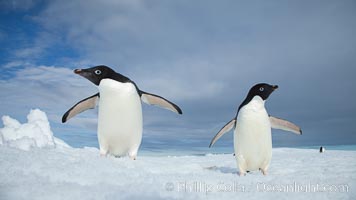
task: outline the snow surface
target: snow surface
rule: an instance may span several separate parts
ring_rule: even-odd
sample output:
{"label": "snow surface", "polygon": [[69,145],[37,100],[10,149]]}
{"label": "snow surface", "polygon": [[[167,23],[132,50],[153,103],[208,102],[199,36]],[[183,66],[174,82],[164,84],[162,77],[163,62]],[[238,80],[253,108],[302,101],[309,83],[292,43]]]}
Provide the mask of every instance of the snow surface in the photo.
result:
{"label": "snow surface", "polygon": [[50,129],[46,115],[38,110],[32,110],[29,115],[27,123],[21,124],[15,120],[8,117],[3,117],[4,128],[0,129],[2,141],[0,147],[0,199],[122,199],[235,199],[239,198],[252,199],[356,199],[356,151],[345,151],[329,150],[324,153],[319,153],[317,149],[301,149],[283,148],[273,149],[273,156],[268,177],[264,176],[259,172],[252,172],[243,177],[237,175],[235,159],[231,154],[208,154],[200,156],[139,155],[138,160],[133,161],[128,158],[100,157],[98,148],[71,148],[63,142],[57,143]]}

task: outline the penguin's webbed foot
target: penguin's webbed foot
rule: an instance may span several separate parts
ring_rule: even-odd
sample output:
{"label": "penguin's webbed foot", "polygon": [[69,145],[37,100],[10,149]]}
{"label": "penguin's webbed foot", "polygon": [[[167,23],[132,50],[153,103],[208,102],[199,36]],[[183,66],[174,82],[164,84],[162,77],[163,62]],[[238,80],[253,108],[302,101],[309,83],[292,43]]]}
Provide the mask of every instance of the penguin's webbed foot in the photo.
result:
{"label": "penguin's webbed foot", "polygon": [[238,173],[240,177],[245,176],[246,176],[246,172],[241,171]]}
{"label": "penguin's webbed foot", "polygon": [[109,152],[102,149],[100,149],[100,157],[106,157],[108,153]]}
{"label": "penguin's webbed foot", "polygon": [[129,158],[133,160],[136,160],[137,159],[137,155],[130,155],[129,153]]}
{"label": "penguin's webbed foot", "polygon": [[268,171],[266,170],[261,170],[264,176],[267,176],[268,175]]}

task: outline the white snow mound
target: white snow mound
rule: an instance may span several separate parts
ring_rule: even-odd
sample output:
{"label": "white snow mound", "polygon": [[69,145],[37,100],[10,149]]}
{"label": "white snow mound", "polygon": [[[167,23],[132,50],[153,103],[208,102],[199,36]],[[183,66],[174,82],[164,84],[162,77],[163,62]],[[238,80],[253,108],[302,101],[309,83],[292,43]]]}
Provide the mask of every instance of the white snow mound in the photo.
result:
{"label": "white snow mound", "polygon": [[0,129],[0,145],[2,145],[17,148],[23,150],[28,150],[34,147],[42,148],[46,148],[65,147],[70,147],[65,142],[59,139],[54,137],[52,132],[50,126],[46,113],[38,109],[33,109],[35,110],[31,110],[27,117],[28,122],[23,124],[16,120],[8,116],[3,116],[2,119],[4,127]]}

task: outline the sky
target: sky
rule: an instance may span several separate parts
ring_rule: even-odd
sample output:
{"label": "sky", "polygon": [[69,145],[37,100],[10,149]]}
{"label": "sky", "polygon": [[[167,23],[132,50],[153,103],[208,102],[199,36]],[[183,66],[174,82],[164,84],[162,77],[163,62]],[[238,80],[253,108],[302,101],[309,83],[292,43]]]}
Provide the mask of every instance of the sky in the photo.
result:
{"label": "sky", "polygon": [[[98,89],[92,83],[73,73],[75,68],[86,68],[101,64],[109,66],[134,81],[141,90],[162,96],[174,102],[183,109],[182,116],[157,107],[143,105],[144,127],[142,148],[151,150],[169,148],[185,149],[208,146],[217,131],[235,116],[238,107],[254,84],[263,82],[279,85],[279,89],[270,96],[266,103],[266,109],[270,115],[286,119],[300,126],[304,132],[302,136],[280,131],[273,131],[273,146],[295,146],[356,144],[356,78],[356,2],[351,0],[336,1],[332,0],[271,1],[199,0],[192,1],[186,0],[177,1],[109,0],[104,1],[56,0],[51,1],[33,0],[0,0],[0,103],[0,116],[8,115],[24,122],[30,109],[38,108],[46,112],[50,120],[54,135],[77,147],[98,145],[96,137],[97,110],[90,110],[75,117],[65,124],[60,123],[62,115],[78,101],[96,93]],[[217,142],[216,147],[232,147],[232,131]]]}

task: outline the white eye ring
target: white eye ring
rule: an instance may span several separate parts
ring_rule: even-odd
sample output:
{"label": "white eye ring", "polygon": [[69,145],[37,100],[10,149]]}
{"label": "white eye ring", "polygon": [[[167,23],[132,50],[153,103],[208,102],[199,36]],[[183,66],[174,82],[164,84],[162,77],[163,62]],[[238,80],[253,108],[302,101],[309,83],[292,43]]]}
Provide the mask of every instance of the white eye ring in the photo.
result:
{"label": "white eye ring", "polygon": [[101,70],[96,70],[94,72],[96,75],[100,75],[102,73]]}
{"label": "white eye ring", "polygon": [[265,90],[263,89],[265,88],[261,87],[259,89],[261,92]]}

